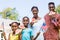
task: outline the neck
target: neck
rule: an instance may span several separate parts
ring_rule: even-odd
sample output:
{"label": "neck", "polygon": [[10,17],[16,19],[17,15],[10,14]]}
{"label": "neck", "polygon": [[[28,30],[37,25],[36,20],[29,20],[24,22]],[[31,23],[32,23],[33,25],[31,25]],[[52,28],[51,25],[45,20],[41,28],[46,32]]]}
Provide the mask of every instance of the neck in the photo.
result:
{"label": "neck", "polygon": [[37,16],[36,17],[32,17],[36,19],[39,17]]}
{"label": "neck", "polygon": [[15,34],[15,31],[13,31],[13,34]]}
{"label": "neck", "polygon": [[25,28],[28,28],[28,26],[25,26]]}
{"label": "neck", "polygon": [[55,12],[55,10],[52,11],[52,10],[49,11]]}

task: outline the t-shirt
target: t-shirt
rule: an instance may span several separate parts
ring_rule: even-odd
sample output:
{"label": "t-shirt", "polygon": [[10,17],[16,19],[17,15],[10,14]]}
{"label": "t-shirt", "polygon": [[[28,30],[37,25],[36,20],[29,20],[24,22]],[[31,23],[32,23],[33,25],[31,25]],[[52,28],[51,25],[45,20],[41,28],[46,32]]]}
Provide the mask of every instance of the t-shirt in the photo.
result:
{"label": "t-shirt", "polygon": [[31,40],[31,38],[33,35],[32,29],[28,28],[24,28],[26,29],[23,29],[22,34],[22,40]]}
{"label": "t-shirt", "polygon": [[15,31],[15,35],[13,35],[13,30],[10,34],[10,40],[20,40],[20,36],[21,36],[22,29],[18,29]]}

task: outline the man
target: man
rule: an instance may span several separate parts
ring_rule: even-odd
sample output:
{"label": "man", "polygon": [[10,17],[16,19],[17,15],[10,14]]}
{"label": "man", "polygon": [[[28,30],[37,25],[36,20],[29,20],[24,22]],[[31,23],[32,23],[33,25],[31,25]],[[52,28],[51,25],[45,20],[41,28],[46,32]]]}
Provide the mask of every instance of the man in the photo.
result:
{"label": "man", "polygon": [[46,26],[47,24],[48,28],[47,30],[44,34],[44,40],[59,40],[59,29],[57,28],[59,28],[57,24],[58,21],[57,21],[59,13],[58,15],[55,10],[55,6],[54,2],[49,2],[48,6],[49,8],[49,13],[46,14],[44,18],[45,18]]}

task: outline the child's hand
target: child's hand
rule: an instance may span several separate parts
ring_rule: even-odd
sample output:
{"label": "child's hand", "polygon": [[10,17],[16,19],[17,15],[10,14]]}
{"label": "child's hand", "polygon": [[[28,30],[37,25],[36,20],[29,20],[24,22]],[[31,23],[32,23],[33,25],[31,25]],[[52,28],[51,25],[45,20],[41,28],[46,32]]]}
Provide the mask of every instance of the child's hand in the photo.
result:
{"label": "child's hand", "polygon": [[7,40],[6,37],[6,35],[4,31],[3,33],[4,39]]}
{"label": "child's hand", "polygon": [[3,32],[3,37],[5,34],[5,32]]}

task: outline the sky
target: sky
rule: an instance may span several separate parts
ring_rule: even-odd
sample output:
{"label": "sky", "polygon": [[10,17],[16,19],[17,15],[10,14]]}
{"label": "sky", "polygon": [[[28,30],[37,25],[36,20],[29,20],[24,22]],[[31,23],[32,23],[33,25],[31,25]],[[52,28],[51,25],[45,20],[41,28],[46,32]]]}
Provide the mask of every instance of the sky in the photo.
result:
{"label": "sky", "polygon": [[4,10],[6,8],[11,7],[12,8],[16,8],[17,11],[19,15],[19,19],[21,20],[24,16],[29,16],[27,17],[32,18],[33,14],[32,16],[31,8],[34,6],[37,6],[39,10],[39,14],[38,15],[43,18],[45,14],[49,12],[48,7],[48,3],[50,2],[54,2],[56,7],[60,4],[60,0],[0,0],[0,11]]}

